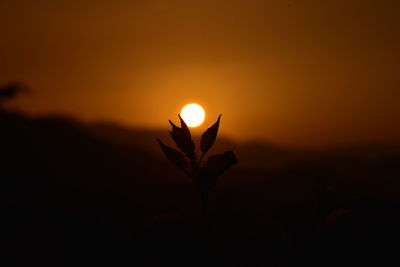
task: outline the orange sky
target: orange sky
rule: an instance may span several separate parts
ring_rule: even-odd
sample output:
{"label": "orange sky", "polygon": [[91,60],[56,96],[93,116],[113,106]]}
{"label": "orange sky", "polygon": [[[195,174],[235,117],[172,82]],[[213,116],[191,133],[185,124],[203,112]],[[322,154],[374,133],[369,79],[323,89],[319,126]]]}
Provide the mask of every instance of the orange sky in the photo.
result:
{"label": "orange sky", "polygon": [[314,146],[369,142],[400,142],[400,136],[400,74],[400,1],[357,0],[319,1],[315,0],[263,1],[212,0],[192,1],[143,1],[1,0],[0,5],[0,83],[14,80],[25,81],[35,92],[18,100],[13,105],[31,114],[65,113],[87,120],[107,119],[137,127],[159,127],[167,125],[167,119],[174,118],[184,104],[194,101],[204,106],[207,113],[206,124],[210,124],[219,113],[223,113],[221,132],[239,140],[260,139],[286,145]]}

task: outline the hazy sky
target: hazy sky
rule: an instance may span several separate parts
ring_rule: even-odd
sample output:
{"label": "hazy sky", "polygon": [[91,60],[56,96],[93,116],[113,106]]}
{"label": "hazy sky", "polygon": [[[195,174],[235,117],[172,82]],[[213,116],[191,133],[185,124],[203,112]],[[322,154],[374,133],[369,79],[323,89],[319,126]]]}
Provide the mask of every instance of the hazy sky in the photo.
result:
{"label": "hazy sky", "polygon": [[255,138],[290,145],[330,145],[357,142],[400,141],[400,1],[366,0],[328,0],[254,1],[250,0],[152,1],[24,0],[0,0],[0,83],[12,80],[24,81],[34,89],[34,93],[18,100],[14,105],[32,114],[65,113],[87,120],[107,119],[133,126],[148,127],[167,126],[167,119],[174,118],[184,104],[194,101],[204,106],[208,115],[206,125],[212,122],[219,113],[223,113],[221,133],[241,140]]}

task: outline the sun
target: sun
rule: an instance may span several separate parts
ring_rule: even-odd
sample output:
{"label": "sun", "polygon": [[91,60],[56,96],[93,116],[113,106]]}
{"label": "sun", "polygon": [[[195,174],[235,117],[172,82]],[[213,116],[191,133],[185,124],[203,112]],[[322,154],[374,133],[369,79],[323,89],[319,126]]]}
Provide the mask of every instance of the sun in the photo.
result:
{"label": "sun", "polygon": [[205,118],[205,112],[203,108],[198,104],[194,103],[192,103],[184,106],[181,111],[180,114],[182,118],[186,123],[189,127],[196,127],[202,124]]}

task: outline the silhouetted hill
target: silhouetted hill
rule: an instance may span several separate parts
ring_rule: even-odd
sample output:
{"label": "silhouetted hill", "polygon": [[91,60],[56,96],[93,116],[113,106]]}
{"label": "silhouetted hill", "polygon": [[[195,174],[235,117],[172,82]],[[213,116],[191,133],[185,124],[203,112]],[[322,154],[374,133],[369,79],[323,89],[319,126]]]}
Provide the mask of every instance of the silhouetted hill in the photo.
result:
{"label": "silhouetted hill", "polygon": [[363,263],[392,261],[396,259],[396,247],[390,244],[399,240],[400,172],[400,147],[373,145],[322,150],[293,150],[257,143],[239,145],[229,140],[218,139],[213,154],[233,148],[240,163],[219,179],[212,203],[215,243],[209,244],[200,217],[198,196],[191,180],[168,162],[159,151],[155,138],[160,137],[167,141],[168,135],[165,131],[131,129],[107,123],[89,125],[69,118],[55,117],[32,119],[17,114],[0,111],[0,163],[2,225],[1,232],[5,255],[2,266],[25,266],[29,265],[52,266],[234,266],[290,266],[301,264],[316,266],[359,265]]}
{"label": "silhouetted hill", "polygon": [[[164,155],[160,151],[156,138],[161,138],[172,145],[168,131],[170,129],[158,130],[154,130],[132,129],[114,124],[104,122],[85,127],[87,128],[88,133],[95,137],[99,138],[104,141],[110,142],[116,145],[126,147],[147,151],[155,157],[162,157],[164,160]],[[236,144],[233,142],[220,136],[211,153],[220,153],[229,150],[235,150],[242,160],[238,168],[265,168],[267,166],[273,167],[276,161],[282,161],[284,157],[285,162],[290,158],[292,161],[298,153],[280,148],[275,146],[259,143],[252,143],[241,145]],[[200,137],[194,134],[194,139],[197,144]],[[253,158],[250,160],[247,158]]]}

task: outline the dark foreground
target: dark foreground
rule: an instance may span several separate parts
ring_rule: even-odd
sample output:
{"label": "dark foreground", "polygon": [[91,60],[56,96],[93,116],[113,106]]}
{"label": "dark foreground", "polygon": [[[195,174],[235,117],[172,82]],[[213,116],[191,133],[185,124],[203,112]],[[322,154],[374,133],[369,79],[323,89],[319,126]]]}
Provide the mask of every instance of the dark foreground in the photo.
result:
{"label": "dark foreground", "polygon": [[[163,133],[130,130],[107,124],[84,125],[72,120],[59,118],[29,119],[19,115],[0,111],[1,244],[3,248],[0,266],[299,266],[362,266],[368,264],[379,266],[395,266],[399,264],[400,220],[400,148],[395,146],[381,146],[373,145],[322,151],[290,151],[259,144],[252,144],[234,147],[240,163],[221,178],[211,200],[212,205],[207,223],[200,211],[200,201],[194,186],[188,178],[170,165],[158,150],[155,139]],[[219,148],[235,146],[221,139]]]}

